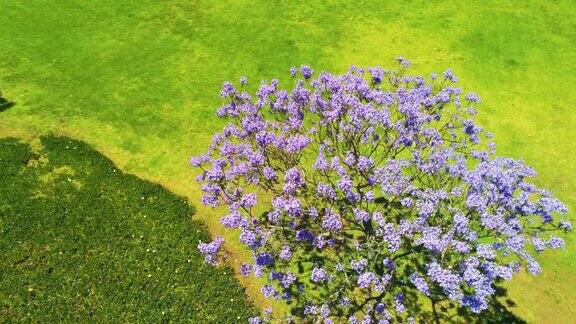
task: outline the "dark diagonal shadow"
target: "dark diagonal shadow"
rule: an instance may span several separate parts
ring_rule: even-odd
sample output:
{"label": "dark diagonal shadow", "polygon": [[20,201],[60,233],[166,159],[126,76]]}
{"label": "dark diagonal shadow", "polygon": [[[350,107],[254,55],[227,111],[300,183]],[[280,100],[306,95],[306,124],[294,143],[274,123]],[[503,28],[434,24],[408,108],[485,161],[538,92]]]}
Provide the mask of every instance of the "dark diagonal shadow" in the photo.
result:
{"label": "dark diagonal shadow", "polygon": [[2,92],[0,92],[0,112],[2,112],[14,106],[15,104],[15,103],[3,97]]}

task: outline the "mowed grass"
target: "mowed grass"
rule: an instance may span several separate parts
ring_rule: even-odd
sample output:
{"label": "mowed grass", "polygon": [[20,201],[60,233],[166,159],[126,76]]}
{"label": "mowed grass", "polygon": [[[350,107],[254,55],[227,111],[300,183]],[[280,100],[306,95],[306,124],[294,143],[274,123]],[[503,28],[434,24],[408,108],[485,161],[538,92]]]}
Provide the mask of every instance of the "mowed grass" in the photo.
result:
{"label": "mowed grass", "polygon": [[174,195],[161,186],[122,172],[111,161],[82,142],[61,137],[46,137],[28,144],[10,138],[0,140],[0,264],[0,321],[57,322],[166,322],[170,321],[219,322],[246,321],[248,316],[257,313],[229,267],[213,268],[204,264],[203,258],[195,248],[198,241],[210,239],[204,225],[191,219],[194,209],[183,197]]}
{"label": "mowed grass", "polygon": [[[344,71],[350,65],[391,65],[396,55],[403,55],[414,61],[414,72],[427,73],[452,67],[461,79],[461,85],[480,94],[483,100],[479,118],[483,126],[495,133],[499,153],[524,160],[539,172],[536,182],[557,194],[570,207],[572,220],[576,206],[576,164],[573,159],[576,146],[572,127],[576,124],[575,70],[576,16],[572,1],[536,1],[516,2],[488,1],[316,1],[312,2],[276,1],[104,0],[96,2],[3,0],[0,4],[0,91],[17,105],[0,114],[0,133],[22,135],[51,132],[62,133],[85,140],[106,154],[124,170],[161,183],[197,203],[201,193],[186,162],[190,155],[201,152],[208,144],[210,137],[223,123],[213,115],[220,102],[218,94],[222,81],[248,75],[253,90],[261,80],[278,77],[286,87],[293,85],[287,73],[290,66],[307,63],[317,70]],[[567,322],[576,317],[576,291],[572,286],[576,279],[576,240],[571,235],[567,240],[567,251],[542,255],[543,274],[535,279],[523,274],[509,286],[510,297],[518,304],[511,309],[529,322]],[[214,234],[222,232],[217,217],[221,212],[199,207],[198,218],[206,222]],[[259,306],[265,303],[253,281],[242,281]],[[228,243],[234,267],[246,254],[235,245]]]}

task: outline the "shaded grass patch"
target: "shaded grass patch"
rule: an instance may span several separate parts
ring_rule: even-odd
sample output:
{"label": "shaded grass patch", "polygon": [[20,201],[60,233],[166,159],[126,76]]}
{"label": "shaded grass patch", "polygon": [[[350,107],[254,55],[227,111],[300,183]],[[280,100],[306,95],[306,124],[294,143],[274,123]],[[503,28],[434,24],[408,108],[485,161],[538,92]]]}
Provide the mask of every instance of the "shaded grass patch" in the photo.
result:
{"label": "shaded grass patch", "polygon": [[171,193],[161,186],[122,172],[108,159],[83,142],[62,137],[47,136],[29,145],[12,138],[0,140],[0,265],[0,319],[43,321],[146,321],[189,320],[198,322],[244,320],[256,311],[245,298],[244,289],[236,280],[231,269],[226,267],[214,268],[206,265],[195,247],[199,240],[209,240],[206,229],[198,222],[191,219],[194,209],[184,198]]}

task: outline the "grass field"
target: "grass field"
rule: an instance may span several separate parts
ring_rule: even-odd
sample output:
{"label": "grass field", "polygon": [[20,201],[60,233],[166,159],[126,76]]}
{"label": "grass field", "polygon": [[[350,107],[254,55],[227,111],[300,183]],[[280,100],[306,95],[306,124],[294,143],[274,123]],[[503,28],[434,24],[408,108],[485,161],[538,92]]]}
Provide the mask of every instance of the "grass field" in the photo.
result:
{"label": "grass field", "polygon": [[0,272],[0,320],[47,322],[77,321],[114,322],[207,321],[228,322],[255,314],[255,309],[246,301],[243,289],[235,279],[231,268],[214,269],[204,264],[203,258],[195,248],[198,241],[209,239],[206,229],[200,222],[189,219],[194,210],[183,197],[176,196],[162,187],[118,170],[111,161],[82,142],[65,138],[47,137],[29,144],[12,139],[0,139]]}
{"label": "grass field", "polygon": [[[414,61],[414,71],[426,73],[452,67],[461,79],[461,85],[480,94],[483,100],[480,118],[482,125],[495,133],[500,154],[522,159],[539,171],[538,184],[548,188],[566,202],[573,217],[576,206],[576,164],[573,159],[576,148],[572,129],[576,123],[574,84],[576,80],[576,13],[573,1],[535,1],[513,2],[491,1],[316,1],[312,2],[276,1],[108,0],[92,1],[5,0],[0,3],[0,90],[16,105],[0,114],[0,134],[26,136],[53,132],[83,139],[111,158],[121,169],[160,183],[198,203],[199,192],[187,163],[188,157],[204,149],[212,133],[222,124],[214,116],[221,81],[247,75],[255,88],[259,80],[277,77],[286,84],[289,66],[307,63],[317,70],[343,71],[350,65],[391,64],[396,55],[403,55]],[[545,322],[567,322],[576,317],[576,291],[571,283],[576,282],[576,239],[568,237],[566,252],[542,255],[544,273],[537,278],[521,275],[509,288],[510,297],[518,304],[512,310],[528,321]],[[214,234],[221,231],[214,211],[199,207],[197,218],[204,221]],[[253,299],[260,305],[265,304],[253,282],[243,281]],[[243,257],[243,251],[228,244],[233,260]]]}

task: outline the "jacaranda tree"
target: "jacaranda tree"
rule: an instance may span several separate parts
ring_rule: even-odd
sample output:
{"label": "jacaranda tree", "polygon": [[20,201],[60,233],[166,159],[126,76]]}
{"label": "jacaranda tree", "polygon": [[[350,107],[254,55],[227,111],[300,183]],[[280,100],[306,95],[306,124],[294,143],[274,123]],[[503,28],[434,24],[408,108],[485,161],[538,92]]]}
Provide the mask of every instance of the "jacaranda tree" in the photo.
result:
{"label": "jacaranda tree", "polygon": [[[229,212],[220,219],[225,228],[239,230],[239,240],[253,253],[253,259],[241,267],[242,274],[265,278],[267,283],[260,289],[265,296],[289,303],[293,319],[360,322],[415,321],[427,312],[444,313],[454,310],[480,313],[489,308],[500,282],[510,279],[523,269],[536,276],[541,268],[533,256],[547,248],[556,249],[563,247],[563,240],[550,233],[571,230],[572,224],[558,216],[568,210],[549,192],[527,182],[536,172],[518,160],[496,156],[492,135],[473,122],[479,98],[474,92],[463,95],[451,70],[426,78],[405,74],[410,62],[400,57],[397,70],[351,68],[343,76],[322,72],[315,79],[309,66],[290,69],[295,81],[292,91],[280,88],[278,80],[261,83],[254,98],[244,90],[248,79],[240,78],[241,89],[225,82],[220,96],[227,101],[216,113],[230,122],[214,139],[206,154],[192,158],[191,164],[200,168],[204,204],[212,206],[226,205]],[[198,245],[207,262],[217,264],[221,258],[222,237]],[[268,319],[269,309],[262,318],[253,318],[254,323]]]}

